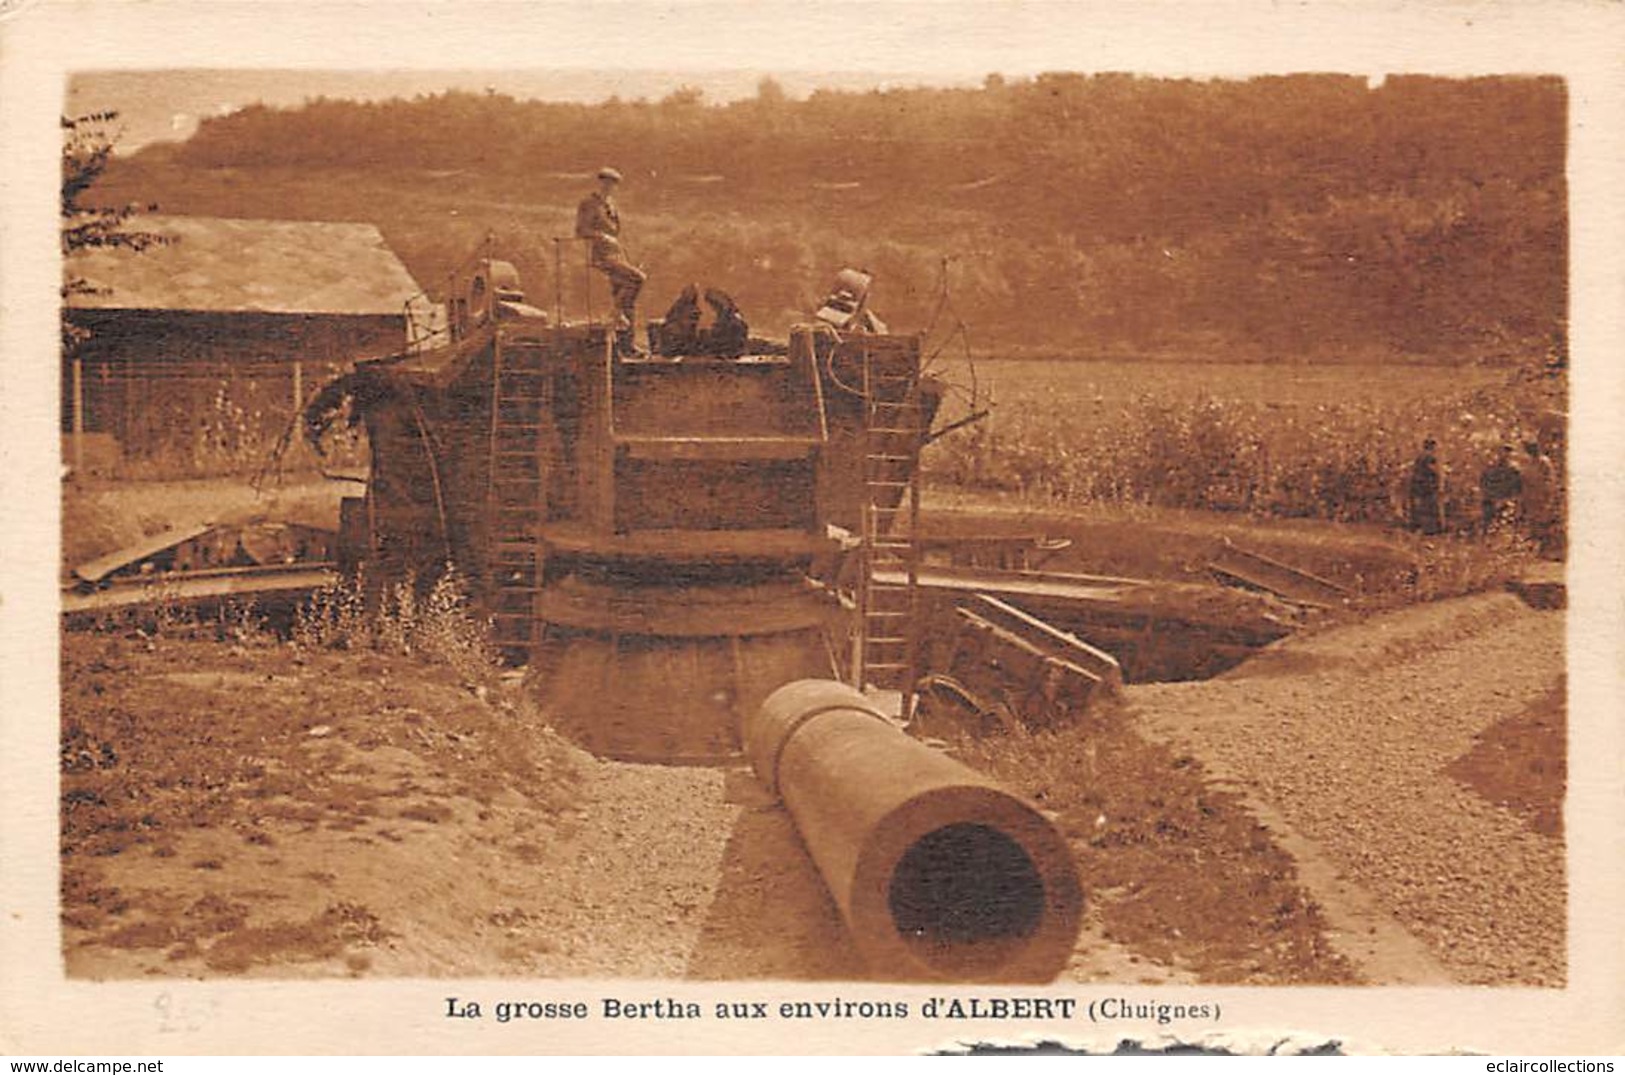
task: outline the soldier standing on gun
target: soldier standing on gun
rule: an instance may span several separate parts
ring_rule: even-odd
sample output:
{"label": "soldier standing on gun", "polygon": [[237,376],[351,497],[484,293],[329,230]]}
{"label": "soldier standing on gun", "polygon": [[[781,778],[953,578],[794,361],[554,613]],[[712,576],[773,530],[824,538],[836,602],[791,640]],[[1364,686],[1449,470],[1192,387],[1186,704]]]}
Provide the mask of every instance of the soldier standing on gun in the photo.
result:
{"label": "soldier standing on gun", "polygon": [[620,243],[620,218],[612,196],[622,177],[615,168],[605,167],[597,173],[599,186],[578,205],[575,235],[590,242],[590,266],[608,277],[616,313],[616,352],[621,355],[641,354],[634,341],[635,311],[637,299],[647,275],[628,259]]}

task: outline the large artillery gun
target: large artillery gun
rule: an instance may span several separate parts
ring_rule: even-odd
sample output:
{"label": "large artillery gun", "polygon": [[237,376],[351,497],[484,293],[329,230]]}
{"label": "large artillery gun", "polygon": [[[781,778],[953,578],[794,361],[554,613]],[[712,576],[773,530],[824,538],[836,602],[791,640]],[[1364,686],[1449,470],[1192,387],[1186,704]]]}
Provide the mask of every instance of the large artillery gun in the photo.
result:
{"label": "large artillery gun", "polygon": [[731,299],[709,290],[717,323],[701,331],[690,314],[698,289],[680,296],[671,315],[651,325],[649,354],[618,350],[611,327],[596,320],[564,321],[525,303],[510,265],[479,257],[453,279],[443,339],[396,356],[358,363],[351,374],[327,386],[306,410],[309,432],[318,436],[345,403],[367,430],[372,463],[366,494],[345,505],[346,560],[364,561],[373,582],[432,578],[449,562],[468,580],[500,650],[521,664],[558,724],[595,752],[627,759],[700,762],[738,756],[740,720],[783,682],[830,676],[906,692],[918,676],[910,518],[918,509],[918,460],[942,397],[941,385],[922,373],[919,337],[885,333],[866,305],[868,277],[845,272],[824,307],[780,342],[751,337]]}

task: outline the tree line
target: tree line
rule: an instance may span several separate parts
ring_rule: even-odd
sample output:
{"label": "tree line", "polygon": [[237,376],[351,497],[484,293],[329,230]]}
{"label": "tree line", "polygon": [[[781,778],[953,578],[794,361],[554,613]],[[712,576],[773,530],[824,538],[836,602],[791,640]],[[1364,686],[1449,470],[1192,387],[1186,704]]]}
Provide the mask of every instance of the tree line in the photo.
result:
{"label": "tree line", "polygon": [[[370,173],[383,188],[425,185],[424,175],[458,175],[458,188],[488,204],[567,205],[598,165],[612,162],[628,176],[622,210],[645,258],[680,280],[715,264],[745,275],[730,282],[748,311],[802,300],[774,272],[832,273],[832,256],[881,271],[893,322],[924,323],[938,305],[944,262],[959,315],[1009,345],[1116,353],[1174,350],[1194,357],[1513,359],[1560,341],[1567,316],[1566,89],[1561,79],[1540,77],[1362,79],[1328,74],[1212,81],[1056,74],[1015,81],[992,76],[979,88],[916,88],[789,98],[768,78],[753,98],[712,105],[691,89],[661,99],[572,104],[458,92],[378,102],[314,99],[293,110],[257,106],[206,121],[181,149],[152,152],[154,181],[236,170],[282,182],[290,173]],[[451,225],[396,208],[406,247],[441,250]],[[296,214],[300,203],[255,181],[244,186]]]}

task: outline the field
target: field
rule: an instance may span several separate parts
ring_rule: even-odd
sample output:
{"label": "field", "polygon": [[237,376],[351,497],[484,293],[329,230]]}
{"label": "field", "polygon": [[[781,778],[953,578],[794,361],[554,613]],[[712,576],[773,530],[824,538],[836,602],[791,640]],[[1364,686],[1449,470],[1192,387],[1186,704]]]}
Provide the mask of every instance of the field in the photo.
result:
{"label": "field", "polygon": [[373,103],[324,97],[297,108],[250,108],[208,119],[184,145],[152,146],[111,168],[95,195],[112,205],[159,203],[163,212],[371,222],[431,290],[489,229],[535,295],[554,296],[552,236],[565,235],[595,169],[612,160],[628,179],[620,196],[627,248],[651,275],[647,297],[657,312],[689,280],[728,289],[754,324],[779,327],[783,309],[807,313],[832,272],[847,265],[874,273],[876,306],[896,325],[922,325],[947,289],[965,321],[1017,348],[1197,349],[1220,340],[1235,357],[1287,354],[1335,362],[1362,348],[1389,362],[1508,361],[1564,332],[1567,249],[1565,89],[1560,79],[1362,79],[1337,76],[1188,81],[1053,73],[973,87],[820,93],[793,101],[769,79],[759,97],[712,105],[690,87],[657,101],[613,99],[591,107],[460,91]]}
{"label": "field", "polygon": [[1360,363],[1342,365],[1220,361],[1113,358],[963,358],[944,351],[931,366],[952,383],[969,386],[973,380],[1004,406],[1025,405],[1060,396],[1060,402],[1123,405],[1148,396],[1170,403],[1189,402],[1207,398],[1252,402],[1271,407],[1310,407],[1335,401],[1389,403],[1448,396],[1465,389],[1492,389],[1507,383],[1511,371],[1497,367],[1463,367],[1448,365],[1408,365],[1401,369],[1376,369]]}
{"label": "field", "polygon": [[[1565,379],[1518,369],[1442,366],[1299,365],[1132,361],[999,360],[976,362],[943,357],[935,367],[952,388],[943,416],[948,422],[993,403],[989,417],[945,439],[925,459],[928,479],[940,486],[1006,491],[1070,505],[1100,503],[1230,511],[1357,523],[1398,524],[1405,520],[1405,481],[1425,437],[1438,440],[1446,528],[1470,531],[1479,517],[1478,475],[1501,444],[1537,441],[1561,473]],[[1519,521],[1525,535],[1544,524],[1531,517]],[[1561,497],[1550,497],[1555,516]],[[1520,465],[1532,467],[1519,448]]]}

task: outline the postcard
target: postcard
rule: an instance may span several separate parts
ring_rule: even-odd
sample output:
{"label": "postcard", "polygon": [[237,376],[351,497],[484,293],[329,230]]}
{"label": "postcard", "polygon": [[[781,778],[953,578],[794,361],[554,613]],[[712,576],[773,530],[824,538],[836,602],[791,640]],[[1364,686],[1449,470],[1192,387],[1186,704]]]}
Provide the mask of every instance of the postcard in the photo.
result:
{"label": "postcard", "polygon": [[1621,1049],[1620,380],[1620,11],[1603,5],[1162,3],[210,4],[13,3],[2,6],[4,501],[0,1043],[12,1054],[926,1053],[995,1049],[1570,1055]]}

